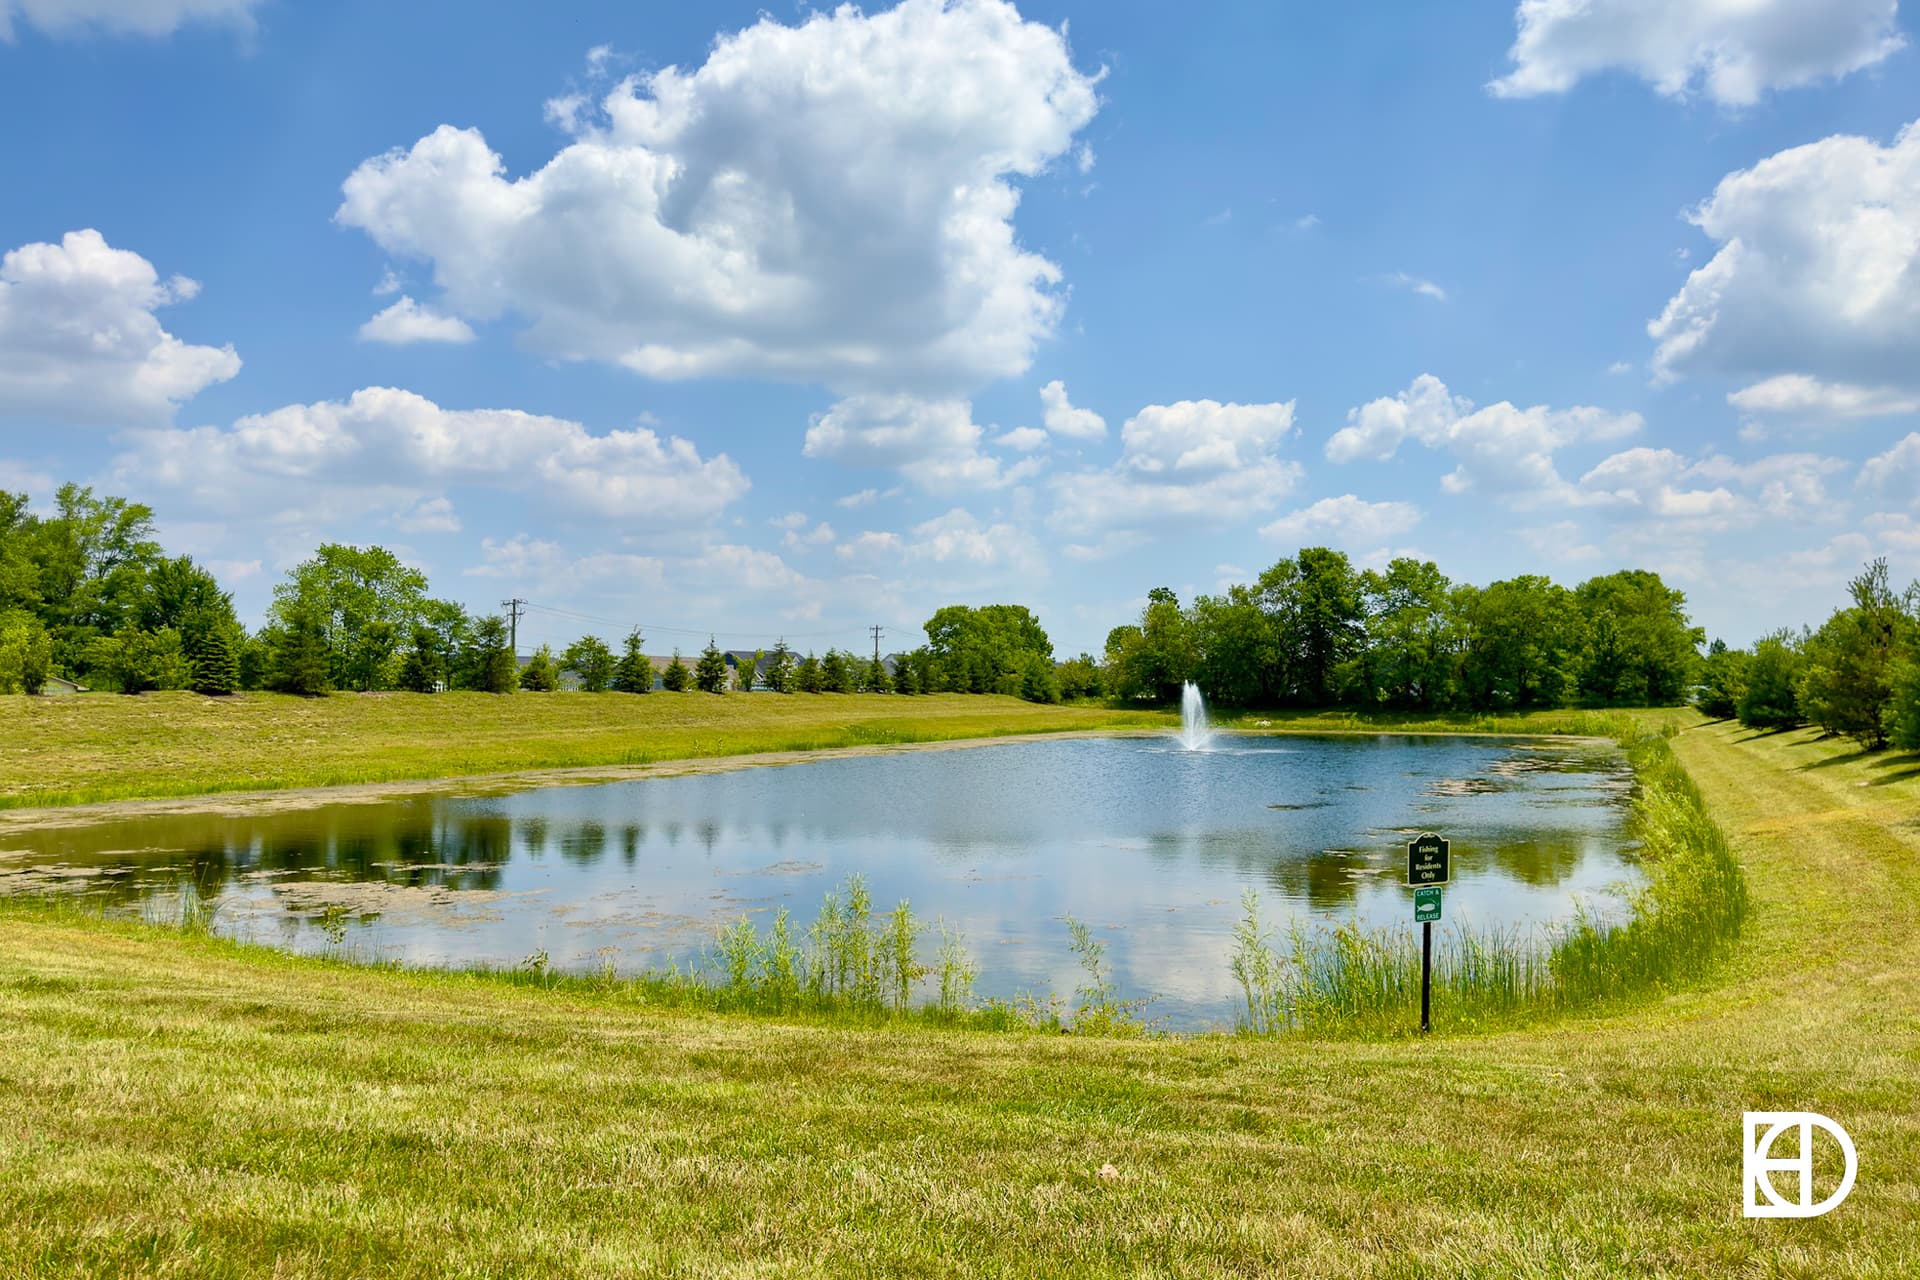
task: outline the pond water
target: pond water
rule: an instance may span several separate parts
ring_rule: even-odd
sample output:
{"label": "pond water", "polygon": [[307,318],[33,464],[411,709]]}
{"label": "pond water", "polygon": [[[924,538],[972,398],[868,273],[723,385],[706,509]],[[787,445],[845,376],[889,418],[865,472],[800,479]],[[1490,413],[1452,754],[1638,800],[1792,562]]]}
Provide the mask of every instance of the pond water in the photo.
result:
{"label": "pond water", "polygon": [[337,949],[420,964],[515,964],[542,950],[556,968],[595,969],[609,956],[624,972],[700,957],[720,926],[746,915],[764,926],[783,905],[803,928],[847,875],[865,875],[878,911],[906,898],[919,918],[958,930],[979,967],[977,995],[1070,994],[1081,981],[1064,917],[1080,918],[1103,940],[1122,996],[1154,998],[1146,1013],[1179,1027],[1230,1026],[1237,992],[1228,964],[1243,891],[1255,889],[1269,922],[1407,924],[1413,908],[1405,879],[1405,841],[1426,830],[1451,839],[1454,882],[1446,889],[1446,923],[1525,930],[1568,919],[1577,908],[1618,916],[1637,876],[1624,823],[1631,771],[1611,746],[1479,738],[1290,736],[1217,739],[1219,749],[1189,753],[1168,739],[1112,738],[1008,742],[979,748],[834,758],[782,767],[534,790],[493,797],[435,795],[242,816],[176,814],[88,826],[0,831],[0,892],[65,891],[164,916],[189,891],[213,907],[217,931],[309,952]]}

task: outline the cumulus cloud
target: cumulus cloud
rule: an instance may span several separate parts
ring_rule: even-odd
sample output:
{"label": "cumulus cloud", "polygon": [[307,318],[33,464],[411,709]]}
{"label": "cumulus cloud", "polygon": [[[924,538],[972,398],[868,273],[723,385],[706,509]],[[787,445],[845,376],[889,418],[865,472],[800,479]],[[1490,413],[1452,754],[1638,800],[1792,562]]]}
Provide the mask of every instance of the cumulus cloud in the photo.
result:
{"label": "cumulus cloud", "polygon": [[163,282],[152,264],[135,252],[112,248],[97,230],[67,232],[60,244],[30,243],[0,257],[0,416],[42,417],[73,424],[142,425],[170,421],[176,408],[208,386],[233,378],[242,365],[232,347],[191,346],[164,330],[154,312],[161,307],[190,300],[198,294],[198,284],[180,275]]}
{"label": "cumulus cloud", "polygon": [[1558,450],[1577,443],[1616,440],[1637,432],[1643,424],[1637,413],[1615,414],[1589,405],[1557,410],[1543,405],[1520,409],[1505,401],[1478,409],[1466,398],[1453,395],[1439,378],[1423,374],[1397,396],[1380,398],[1349,412],[1348,424],[1327,440],[1325,456],[1336,463],[1391,460],[1407,439],[1453,455],[1458,465],[1441,480],[1443,489],[1451,493],[1479,492],[1508,498],[1518,506],[1569,499],[1575,492],[1558,471],[1553,457]]}
{"label": "cumulus cloud", "polygon": [[1920,394],[1891,387],[1822,382],[1802,374],[1781,374],[1728,394],[1728,402],[1750,418],[1764,418],[1813,425],[1823,425],[1866,418],[1920,412]]}
{"label": "cumulus cloud", "polygon": [[1580,491],[1587,504],[1609,508],[1617,515],[1650,520],[1669,528],[1681,527],[1704,533],[1751,525],[1761,516],[1790,521],[1810,521],[1831,517],[1839,509],[1825,479],[1848,466],[1841,460],[1808,453],[1784,453],[1742,462],[1716,453],[1694,462],[1670,449],[1640,447],[1619,452],[1602,461],[1580,478]]}
{"label": "cumulus cloud", "polygon": [[1048,440],[1047,432],[1038,428],[1025,426],[1012,429],[993,438],[993,444],[1019,452],[1032,452],[1045,446]]}
{"label": "cumulus cloud", "polygon": [[913,527],[907,535],[889,531],[865,531],[841,544],[837,550],[842,560],[906,566],[920,572],[935,568],[947,571],[947,583],[976,578],[987,571],[997,571],[1030,582],[1047,575],[1047,560],[1042,546],[1030,532],[1015,523],[1005,521],[985,522],[964,508],[957,507]]}
{"label": "cumulus cloud", "polygon": [[462,523],[450,499],[443,495],[419,501],[394,519],[395,528],[408,533],[455,533],[462,530]]}
{"label": "cumulus cloud", "polygon": [[1032,458],[1010,466],[980,450],[984,429],[973,421],[970,402],[963,399],[928,399],[901,393],[870,393],[847,397],[811,419],[803,448],[807,457],[834,460],[850,466],[893,468],[924,490],[940,493],[1007,487],[1035,475],[1043,464]]}
{"label": "cumulus cloud", "polygon": [[[1146,406],[1123,425],[1121,458],[1111,467],[1069,473],[1054,480],[1055,505],[1049,522],[1059,531],[1082,537],[1128,533],[1173,523],[1216,526],[1272,509],[1297,487],[1304,473],[1299,463],[1278,457],[1277,449],[1293,431],[1294,402],[1242,404],[1202,400]],[[1068,550],[1082,559],[1128,546],[1128,537],[1106,538]]]}
{"label": "cumulus cloud", "polygon": [[454,482],[477,484],[523,493],[568,514],[599,516],[641,526],[708,519],[746,492],[749,481],[726,454],[703,459],[690,441],[641,428],[594,434],[577,422],[511,410],[448,410],[415,393],[391,388],[367,388],[344,401],[295,405],[240,419],[233,427],[137,432],[127,437],[130,448],[114,461],[117,475],[140,480],[143,489],[171,488],[216,511],[254,500],[279,501],[291,482],[323,505],[342,490],[432,490]]}
{"label": "cumulus cloud", "polygon": [[1517,38],[1509,53],[1515,69],[1488,87],[1497,96],[1522,97],[1565,92],[1587,76],[1615,70],[1640,77],[1664,96],[1681,97],[1701,89],[1718,104],[1736,107],[1754,104],[1764,92],[1835,79],[1884,60],[1905,44],[1897,25],[1897,0],[1522,0],[1516,11]]}
{"label": "cumulus cloud", "polygon": [[[1668,380],[1698,371],[1757,376],[1802,375],[1808,385],[1920,388],[1920,155],[1920,121],[1903,128],[1890,147],[1856,136],[1836,136],[1775,154],[1751,168],[1728,175],[1689,218],[1722,247],[1691,276],[1647,329],[1656,342],[1655,377]],[[1757,395],[1792,393],[1791,382]]]}
{"label": "cumulus cloud", "polygon": [[1043,386],[1040,392],[1046,429],[1054,435],[1076,439],[1102,439],[1106,433],[1106,422],[1098,413],[1074,406],[1070,403],[1063,381],[1056,379]]}
{"label": "cumulus cloud", "polygon": [[481,542],[481,562],[464,570],[466,576],[503,580],[510,583],[540,582],[542,592],[561,593],[605,585],[662,587],[666,579],[665,562],[656,557],[625,553],[599,551],[579,554],[554,541],[534,538],[521,532],[506,540],[484,537]]}
{"label": "cumulus cloud", "polygon": [[1062,31],[1024,20],[1006,0],[908,0],[870,17],[849,5],[788,28],[769,17],[716,43],[703,66],[627,77],[590,111],[583,103],[557,117],[574,129],[573,141],[536,172],[515,179],[478,131],[443,126],[413,145],[364,162],[346,181],[337,217],[397,256],[430,261],[447,310],[469,318],[521,315],[528,345],[553,357],[612,361],[651,377],[756,376],[826,383],[842,393],[909,387],[950,392],[1023,371],[1061,313],[1060,268],[1015,241],[1016,180],[1037,175],[1070,153],[1076,133],[1096,114],[1098,77],[1075,69]]}
{"label": "cumulus cloud", "polygon": [[1872,457],[1862,466],[1858,479],[1860,487],[1898,499],[1903,499],[1920,508],[1920,433],[1910,433],[1885,452]]}
{"label": "cumulus cloud", "polygon": [[411,296],[405,295],[361,325],[358,334],[360,340],[392,345],[404,345],[424,342],[461,344],[473,341],[476,335],[470,326],[458,317],[441,314],[431,307],[417,303]]}
{"label": "cumulus cloud", "polygon": [[0,42],[12,42],[16,37],[15,23],[19,20],[51,36],[68,37],[97,34],[161,37],[189,23],[223,24],[249,30],[253,24],[252,12],[262,0],[0,0]]}
{"label": "cumulus cloud", "polygon": [[1412,503],[1396,501],[1371,502],[1350,494],[1322,499],[1273,521],[1260,530],[1262,535],[1275,540],[1303,542],[1319,539],[1345,546],[1380,544],[1417,526],[1423,516],[1420,509]]}

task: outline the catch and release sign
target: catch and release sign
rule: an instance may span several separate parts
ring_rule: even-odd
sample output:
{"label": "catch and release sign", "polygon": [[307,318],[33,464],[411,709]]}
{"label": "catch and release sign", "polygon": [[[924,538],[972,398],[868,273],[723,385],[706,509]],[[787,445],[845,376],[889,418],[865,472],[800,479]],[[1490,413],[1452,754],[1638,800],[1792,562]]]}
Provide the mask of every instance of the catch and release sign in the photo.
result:
{"label": "catch and release sign", "polygon": [[1436,835],[1426,834],[1408,843],[1408,884],[1415,886],[1446,884],[1450,878],[1449,841]]}
{"label": "catch and release sign", "polygon": [[1442,916],[1442,888],[1437,885],[1415,888],[1414,893],[1415,914],[1414,918],[1416,923],[1438,922]]}

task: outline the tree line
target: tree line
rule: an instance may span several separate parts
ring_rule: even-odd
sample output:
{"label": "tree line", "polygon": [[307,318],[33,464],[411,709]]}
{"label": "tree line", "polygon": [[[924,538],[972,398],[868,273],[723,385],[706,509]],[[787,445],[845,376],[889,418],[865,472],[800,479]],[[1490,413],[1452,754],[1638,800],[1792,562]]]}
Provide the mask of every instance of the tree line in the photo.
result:
{"label": "tree line", "polygon": [[1232,706],[1416,710],[1512,710],[1570,705],[1666,705],[1688,698],[1705,633],[1687,618],[1684,594],[1665,585],[1656,573],[1636,570],[1598,576],[1570,589],[1539,575],[1526,575],[1481,586],[1451,581],[1432,561],[1396,558],[1383,570],[1359,570],[1337,549],[1309,548],[1275,563],[1254,581],[1181,605],[1173,590],[1153,589],[1137,621],[1112,630],[1097,668],[1085,657],[1074,684],[1097,680],[1101,692],[1128,701],[1173,702],[1187,680],[1197,684],[1209,700]]}

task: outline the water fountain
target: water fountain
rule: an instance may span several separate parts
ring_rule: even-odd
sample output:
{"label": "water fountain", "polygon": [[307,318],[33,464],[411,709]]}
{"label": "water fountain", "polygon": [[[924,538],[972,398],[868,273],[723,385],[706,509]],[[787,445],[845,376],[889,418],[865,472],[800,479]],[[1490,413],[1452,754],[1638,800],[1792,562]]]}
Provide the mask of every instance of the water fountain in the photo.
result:
{"label": "water fountain", "polygon": [[1197,685],[1189,681],[1184,684],[1181,707],[1182,725],[1178,738],[1181,744],[1187,751],[1202,751],[1210,748],[1213,735],[1209,722],[1203,696]]}

